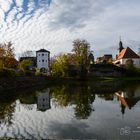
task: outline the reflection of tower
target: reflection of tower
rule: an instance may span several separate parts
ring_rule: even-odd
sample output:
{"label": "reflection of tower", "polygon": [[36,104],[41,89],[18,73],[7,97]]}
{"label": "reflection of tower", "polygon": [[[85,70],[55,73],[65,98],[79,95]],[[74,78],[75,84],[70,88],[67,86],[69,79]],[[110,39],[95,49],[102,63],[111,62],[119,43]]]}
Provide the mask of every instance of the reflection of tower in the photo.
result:
{"label": "reflection of tower", "polygon": [[123,116],[125,113],[125,109],[126,107],[125,106],[121,104],[121,111]]}
{"label": "reflection of tower", "polygon": [[43,111],[47,110],[51,108],[50,103],[50,98],[49,91],[45,91],[47,92],[40,94],[37,98],[37,109]]}
{"label": "reflection of tower", "polygon": [[117,96],[119,100],[122,114],[123,116],[125,113],[125,108],[129,106],[128,105],[126,101],[125,100],[125,95],[123,91],[120,91],[114,94],[118,95]]}

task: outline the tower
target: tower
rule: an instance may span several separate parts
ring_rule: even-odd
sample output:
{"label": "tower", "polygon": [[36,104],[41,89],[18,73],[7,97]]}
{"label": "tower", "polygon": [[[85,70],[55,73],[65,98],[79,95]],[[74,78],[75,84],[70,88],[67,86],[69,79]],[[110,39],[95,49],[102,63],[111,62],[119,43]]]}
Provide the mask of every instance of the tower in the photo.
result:
{"label": "tower", "polygon": [[124,49],[123,44],[121,40],[121,36],[120,38],[119,47],[119,52],[120,52]]}
{"label": "tower", "polygon": [[50,52],[44,49],[39,49],[41,50],[36,51],[37,67],[38,68],[39,68],[41,72],[45,72],[50,73]]}

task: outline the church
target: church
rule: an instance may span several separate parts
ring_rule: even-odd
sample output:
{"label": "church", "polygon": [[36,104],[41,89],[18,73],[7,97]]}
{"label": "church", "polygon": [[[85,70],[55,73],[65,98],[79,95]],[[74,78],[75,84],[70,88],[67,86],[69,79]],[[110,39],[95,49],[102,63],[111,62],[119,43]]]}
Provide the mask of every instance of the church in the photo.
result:
{"label": "church", "polygon": [[136,67],[140,67],[140,56],[134,52],[131,48],[127,47],[128,48],[124,48],[123,45],[122,41],[120,39],[119,46],[119,53],[120,54],[116,55],[116,60],[115,58],[114,64],[121,66],[125,66],[127,64],[131,61],[132,64]]}

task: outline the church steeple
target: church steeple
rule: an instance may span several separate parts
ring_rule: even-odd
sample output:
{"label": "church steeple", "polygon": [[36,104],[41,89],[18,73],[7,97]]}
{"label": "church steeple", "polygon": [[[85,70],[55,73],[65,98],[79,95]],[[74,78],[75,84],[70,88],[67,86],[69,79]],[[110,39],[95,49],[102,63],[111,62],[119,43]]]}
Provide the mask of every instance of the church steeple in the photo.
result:
{"label": "church steeple", "polygon": [[120,52],[124,49],[123,44],[121,40],[121,36],[120,38],[119,47],[119,52]]}

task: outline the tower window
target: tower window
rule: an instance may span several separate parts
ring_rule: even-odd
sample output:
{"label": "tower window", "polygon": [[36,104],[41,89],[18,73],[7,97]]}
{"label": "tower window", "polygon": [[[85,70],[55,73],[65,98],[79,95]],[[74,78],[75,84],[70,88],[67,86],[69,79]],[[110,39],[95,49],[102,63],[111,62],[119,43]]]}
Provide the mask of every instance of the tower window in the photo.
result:
{"label": "tower window", "polygon": [[42,59],[42,62],[44,62],[44,59]]}
{"label": "tower window", "polygon": [[44,54],[41,55],[44,56]]}

